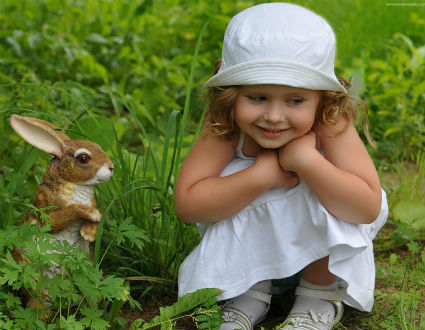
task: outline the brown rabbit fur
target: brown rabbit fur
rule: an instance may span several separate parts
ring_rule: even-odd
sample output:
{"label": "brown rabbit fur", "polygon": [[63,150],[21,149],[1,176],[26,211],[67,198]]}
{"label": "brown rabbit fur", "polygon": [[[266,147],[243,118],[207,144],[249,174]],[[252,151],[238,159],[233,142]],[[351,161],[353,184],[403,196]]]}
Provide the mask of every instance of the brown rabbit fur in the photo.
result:
{"label": "brown rabbit fur", "polygon": [[[43,181],[38,187],[32,204],[38,208],[54,205],[58,207],[47,211],[50,218],[51,233],[62,236],[60,232],[77,222],[85,221],[81,224],[80,234],[84,239],[91,242],[95,240],[97,225],[102,216],[96,207],[96,201],[94,197],[92,185],[102,182],[94,182],[89,185],[77,184],[85,182],[94,176],[93,169],[98,170],[98,167],[92,168],[73,157],[78,149],[85,149],[91,153],[90,158],[100,160],[102,164],[106,164],[112,173],[113,165],[98,145],[90,141],[80,140],[65,140],[66,151],[61,159],[53,158],[49,164],[44,176]],[[33,222],[37,219],[28,213],[25,220]],[[85,152],[78,157],[85,156]],[[79,246],[83,248],[87,250],[87,247]]]}
{"label": "brown rabbit fur", "polygon": [[[61,241],[66,240],[71,244],[89,252],[89,242],[95,241],[98,223],[103,217],[98,210],[94,196],[93,186],[108,181],[113,173],[113,165],[110,159],[95,142],[84,140],[71,140],[66,134],[59,130],[51,123],[38,119],[16,115],[12,115],[11,122],[13,129],[30,144],[54,156],[47,168],[42,182],[37,188],[33,202],[33,205],[39,209],[49,206],[56,206],[46,211],[50,218],[51,233],[55,240]],[[55,265],[44,271],[47,276],[52,277],[61,272],[60,265]],[[41,220],[28,213],[24,220],[42,226]],[[21,261],[28,262],[23,252],[15,250],[13,255]],[[40,303],[30,298],[29,305],[40,307]],[[49,303],[45,293],[40,293],[45,297],[40,299],[45,306]],[[34,298],[34,294],[30,295]]]}

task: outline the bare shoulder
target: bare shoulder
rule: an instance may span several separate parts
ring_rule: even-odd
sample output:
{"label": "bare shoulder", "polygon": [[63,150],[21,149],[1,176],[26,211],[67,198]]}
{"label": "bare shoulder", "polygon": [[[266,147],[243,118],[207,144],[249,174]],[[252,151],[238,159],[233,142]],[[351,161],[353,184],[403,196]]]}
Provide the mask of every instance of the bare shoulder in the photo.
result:
{"label": "bare shoulder", "polygon": [[[350,145],[359,143],[363,144],[354,125],[347,119],[342,118],[334,125],[328,125],[322,128],[319,134],[319,141],[321,149],[325,152],[324,148],[329,150],[327,151],[332,151],[335,147],[346,145],[347,143]],[[331,147],[331,150],[328,148]]]}
{"label": "bare shoulder", "polygon": [[319,141],[320,147],[325,155],[326,159],[339,168],[363,178],[371,184],[375,185],[379,185],[379,179],[373,162],[354,125],[346,119],[341,119],[334,127],[330,127],[324,131],[324,134],[320,134]]}
{"label": "bare shoulder", "polygon": [[342,118],[341,120],[336,123],[336,125],[326,127],[320,132],[319,137],[319,146],[329,160],[341,153],[347,153],[358,152],[363,153],[363,151],[367,153],[365,146],[361,140],[355,127],[352,123],[347,120]]}

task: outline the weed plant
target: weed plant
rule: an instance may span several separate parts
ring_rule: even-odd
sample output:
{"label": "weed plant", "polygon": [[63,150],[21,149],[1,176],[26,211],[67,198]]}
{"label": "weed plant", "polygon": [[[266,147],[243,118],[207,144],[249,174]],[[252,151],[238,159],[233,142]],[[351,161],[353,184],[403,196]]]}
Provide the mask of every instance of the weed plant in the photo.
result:
{"label": "weed plant", "polygon": [[[129,295],[129,290],[123,279],[112,276],[102,278],[103,274],[98,265],[91,262],[86,252],[71,246],[67,242],[61,243],[52,241],[51,237],[48,233],[49,225],[40,228],[29,223],[18,226],[10,226],[5,230],[0,232],[1,241],[0,280],[2,287],[0,294],[0,328],[5,330],[12,329],[50,329],[81,328],[104,329],[114,323],[116,316],[112,312],[115,304],[122,304],[128,301],[133,307],[139,305]],[[41,308],[24,308],[18,294],[19,291],[24,291],[34,299]],[[12,248],[20,250],[25,254],[26,262],[17,262],[12,255]],[[53,275],[46,270],[61,264],[61,271],[59,275]],[[40,217],[46,221],[46,214],[41,210],[35,210],[42,213]],[[47,303],[44,297],[46,293],[50,297]]]}
{"label": "weed plant", "polygon": [[425,45],[416,46],[407,36],[398,33],[385,45],[388,51],[383,59],[373,59],[365,55],[366,60],[358,61],[358,72],[362,72],[362,78],[365,88],[361,98],[368,100],[370,109],[370,124],[373,129],[373,135],[379,142],[379,149],[374,152],[375,157],[386,162],[388,166],[400,160],[415,161],[420,153],[425,149]]}

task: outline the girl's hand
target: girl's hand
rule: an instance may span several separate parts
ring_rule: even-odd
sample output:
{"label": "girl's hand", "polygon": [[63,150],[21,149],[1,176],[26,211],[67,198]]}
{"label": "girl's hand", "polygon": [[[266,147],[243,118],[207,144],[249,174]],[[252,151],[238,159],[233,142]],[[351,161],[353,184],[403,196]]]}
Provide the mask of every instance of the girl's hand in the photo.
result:
{"label": "girl's hand", "polygon": [[[370,223],[374,221],[380,212],[382,194],[379,179],[374,165],[353,124],[342,119],[335,127],[329,127],[327,134],[316,135],[313,131],[288,143],[279,149],[279,163],[283,169],[296,172],[328,211],[338,218],[351,223]],[[325,156],[324,158],[316,148],[316,143]]]}
{"label": "girl's hand", "polygon": [[253,165],[227,176],[220,176],[224,168],[233,159],[238,142],[237,136],[232,141],[205,131],[199,137],[185,161],[181,170],[175,187],[174,204],[176,212],[180,219],[187,222],[216,222],[227,218],[241,211],[259,196],[272,187],[293,186],[298,185],[298,179],[282,169],[279,164],[277,150],[260,151]]}
{"label": "girl's hand", "polygon": [[292,175],[292,173],[288,171],[282,169],[279,163],[279,159],[278,154],[276,150],[262,150],[258,155],[255,162],[254,166],[258,168],[262,179],[268,184],[270,188],[285,187],[293,187],[298,185],[299,181],[297,177]]}
{"label": "girl's hand", "polygon": [[287,171],[292,171],[297,172],[297,168],[305,162],[309,160],[309,154],[317,153],[316,146],[316,134],[312,131],[311,131],[305,135],[295,139],[278,149],[279,163],[281,168]]}

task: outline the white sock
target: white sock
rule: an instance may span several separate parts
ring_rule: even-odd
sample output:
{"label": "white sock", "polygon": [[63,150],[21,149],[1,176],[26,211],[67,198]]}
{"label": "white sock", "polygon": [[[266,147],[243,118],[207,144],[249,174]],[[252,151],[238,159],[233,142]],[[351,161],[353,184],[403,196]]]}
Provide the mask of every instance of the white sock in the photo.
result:
{"label": "white sock", "polygon": [[[293,307],[292,308],[290,313],[299,312],[308,312],[311,310],[317,313],[324,313],[328,312],[332,321],[335,317],[335,307],[331,302],[312,297],[306,296],[297,296]],[[324,286],[320,285],[316,285],[301,279],[299,286],[303,287],[323,291],[335,291],[337,287],[337,283],[335,281],[333,284]]]}
{"label": "white sock", "polygon": [[[226,307],[231,307],[239,310],[248,315],[250,319],[253,324],[259,319],[259,317],[265,313],[269,305],[265,303],[247,295],[243,294],[236,297],[228,300],[226,303]],[[253,289],[267,293],[271,291],[271,280],[262,281],[254,285],[251,289]],[[220,330],[230,330],[239,329],[239,327],[231,323],[222,323]]]}

